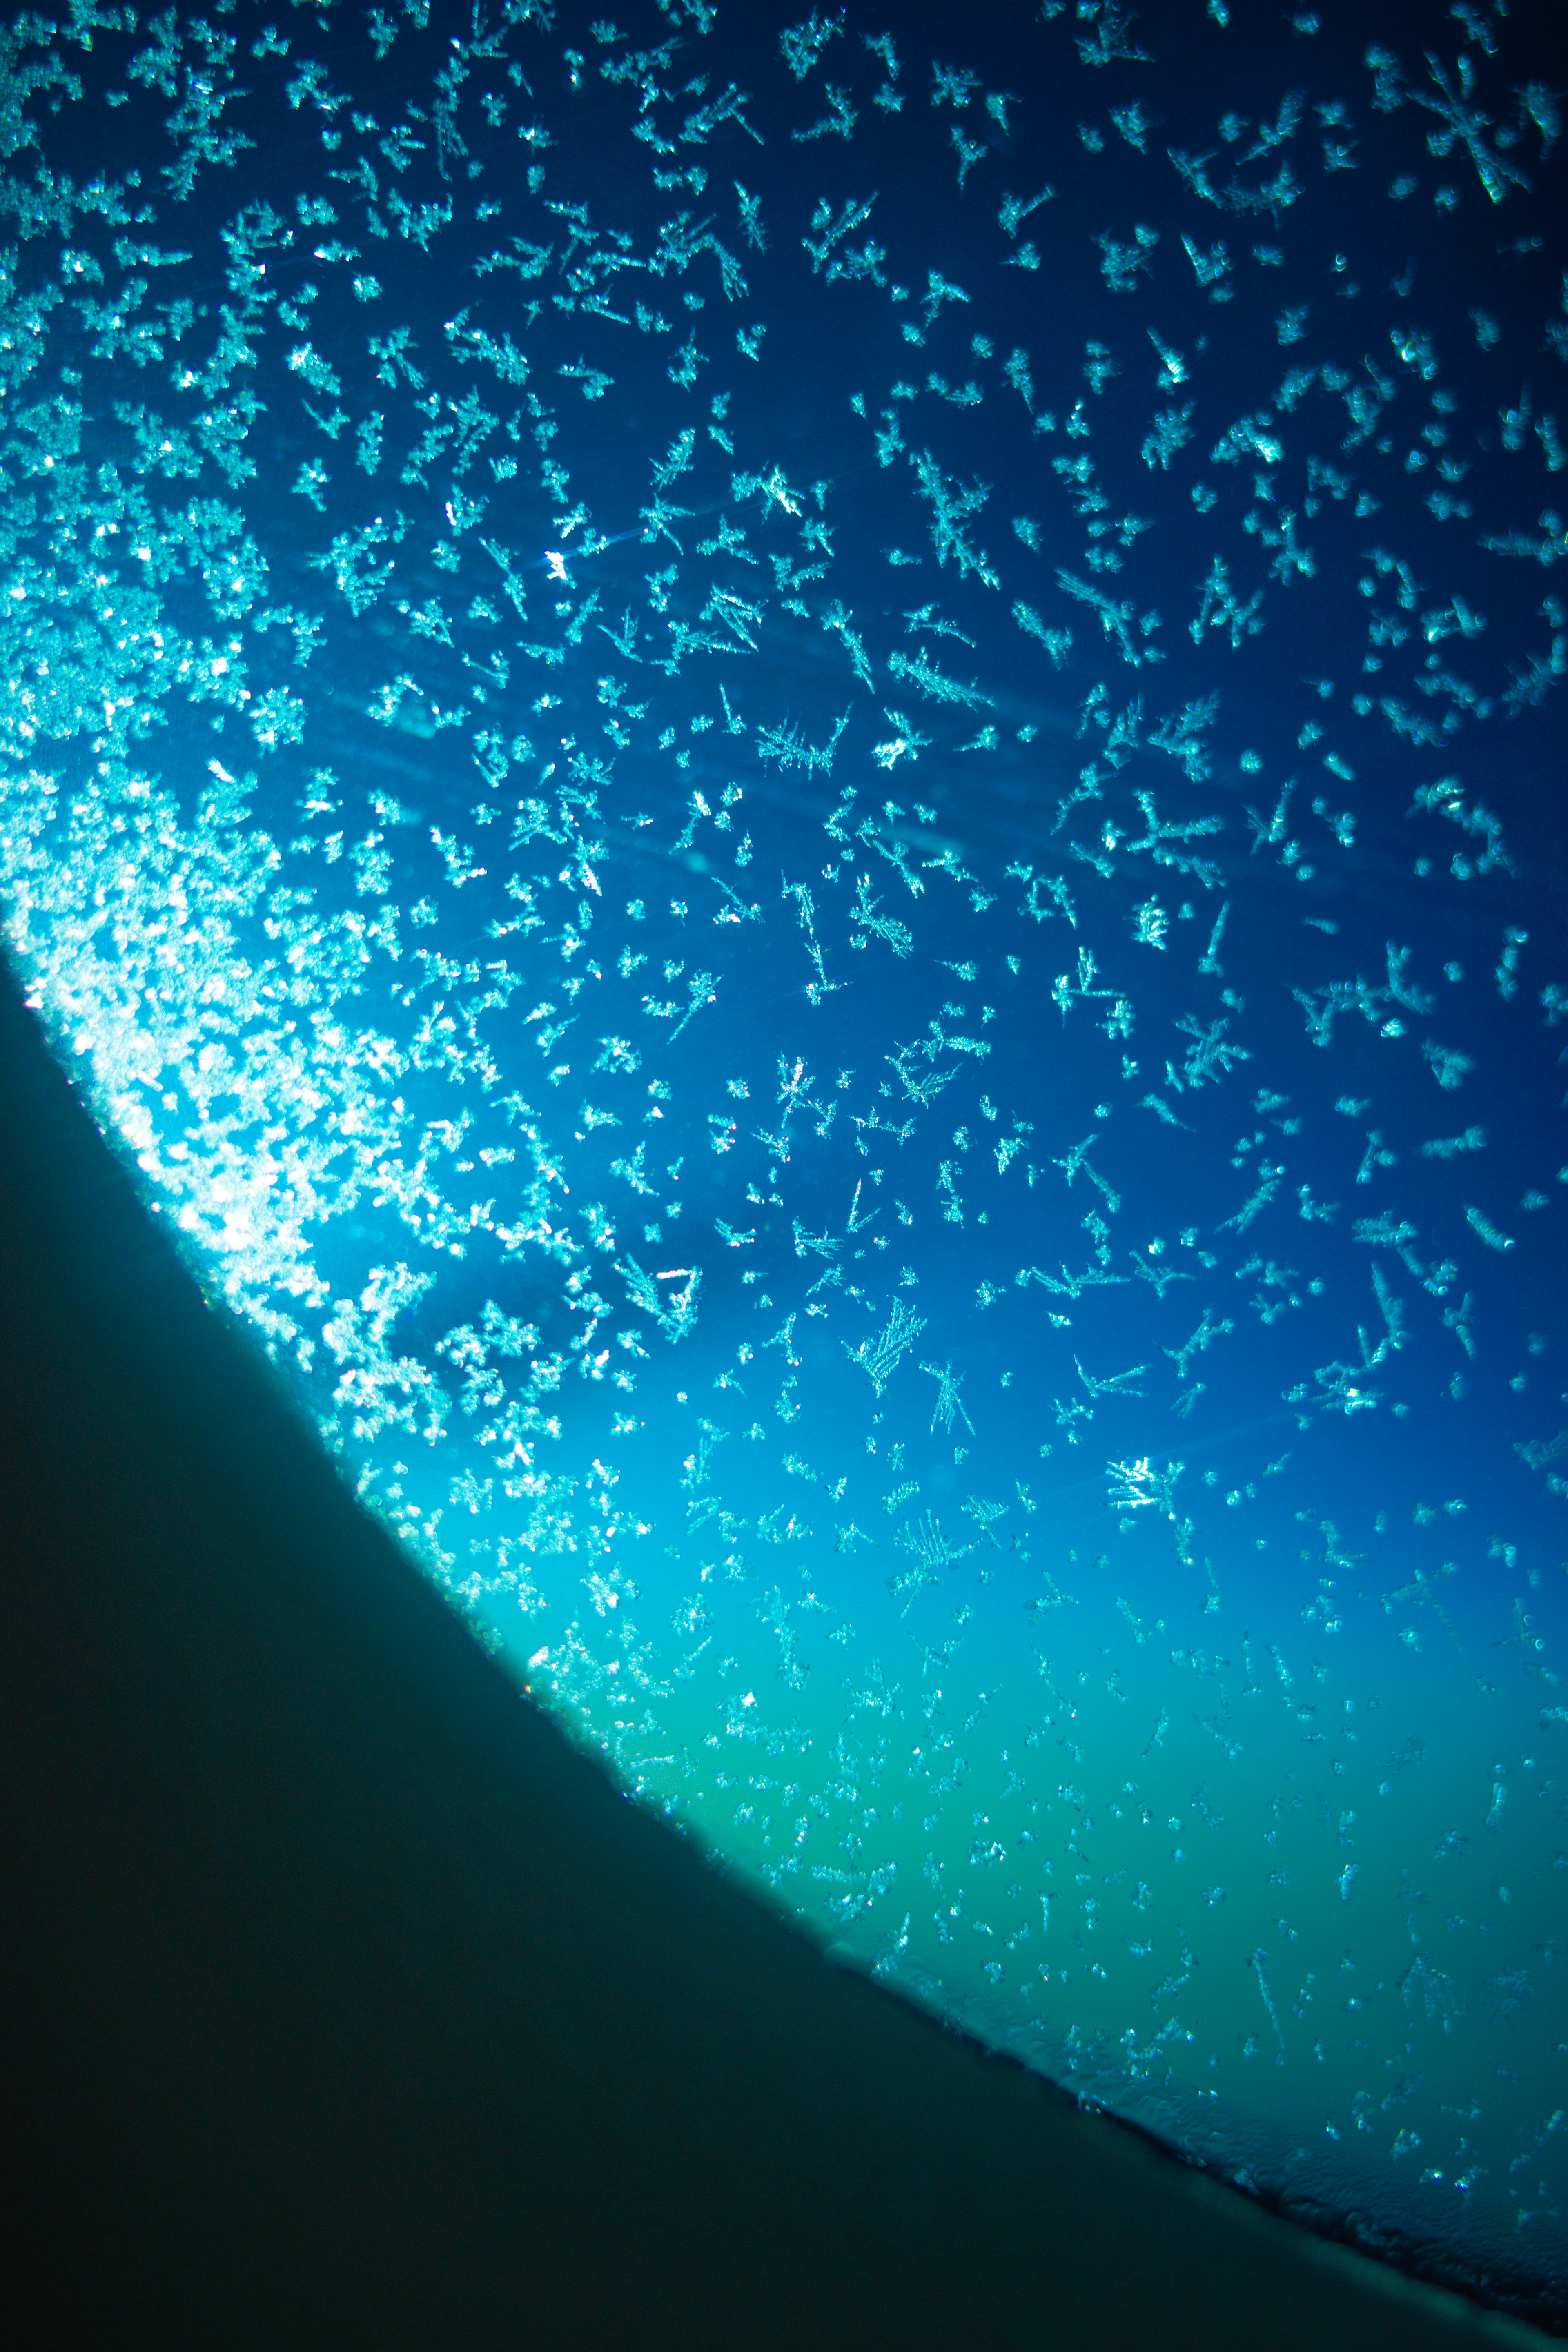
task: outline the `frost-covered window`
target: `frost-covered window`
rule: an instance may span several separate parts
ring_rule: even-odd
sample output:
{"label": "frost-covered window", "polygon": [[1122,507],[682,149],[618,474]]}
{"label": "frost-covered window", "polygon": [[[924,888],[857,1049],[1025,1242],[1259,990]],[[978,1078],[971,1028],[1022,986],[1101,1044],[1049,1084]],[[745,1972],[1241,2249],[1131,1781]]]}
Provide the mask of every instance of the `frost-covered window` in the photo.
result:
{"label": "frost-covered window", "polygon": [[1561,684],[1568,671],[1568,326],[1559,102],[1524,9],[1433,6],[1425,31],[1169,0],[925,11],[921,39],[873,13],[637,0],[615,20],[527,0],[481,9],[233,6],[44,8],[2,33],[0,908],[10,959],[211,1293],[257,1328],[358,1489],[541,1702],[823,1937],[887,1981],[1207,2158],[1499,2278],[1568,2278],[1563,1866],[1568,1860],[1568,1161]]}

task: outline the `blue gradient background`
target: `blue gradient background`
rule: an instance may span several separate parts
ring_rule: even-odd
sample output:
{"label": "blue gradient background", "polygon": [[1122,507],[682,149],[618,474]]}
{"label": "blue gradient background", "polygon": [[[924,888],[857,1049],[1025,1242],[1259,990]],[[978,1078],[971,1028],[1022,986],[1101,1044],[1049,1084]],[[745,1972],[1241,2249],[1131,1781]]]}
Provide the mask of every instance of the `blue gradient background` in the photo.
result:
{"label": "blue gradient background", "polygon": [[[248,1317],[358,1483],[517,1674],[655,1804],[863,1967],[1244,2178],[1468,2261],[1563,2275],[1563,1495],[1564,1294],[1560,513],[1562,157],[1519,95],[1556,70],[1534,25],[1424,10],[1387,28],[1407,95],[1381,108],[1361,11],[1227,16],[1173,3],[1143,11],[899,11],[897,86],[849,19],[795,75],[778,12],[638,11],[639,70],[577,10],[524,14],[471,53],[442,26],[297,11],[277,47],[249,10],[139,70],[141,31],[63,45],[80,86],[37,133],[51,171],[141,170],[140,195],[21,234],[7,407],[9,633],[0,862],[9,952],[215,1296]],[[1492,201],[1461,148],[1436,152],[1423,44],[1467,74],[1523,180]],[[184,73],[235,77],[254,145],[160,181]],[[805,239],[870,193],[879,263],[835,278]],[[1261,625],[1200,625],[1214,557]],[[942,548],[915,456],[974,506]],[[922,1326],[879,1385],[865,1362],[900,1302]],[[1097,243],[1143,224],[1147,268],[1119,291]],[[1163,467],[1144,453],[1155,419],[1192,401],[1190,436]],[[178,250],[153,296],[126,291],[143,236]],[[1172,149],[1236,174],[1207,207],[1172,166]],[[1300,120],[1247,177],[1247,148],[1296,89]],[[852,140],[813,131],[831,83],[858,112]],[[1123,640],[1058,573],[1131,605]],[[1186,757],[1150,738],[1213,695]],[[689,127],[732,83],[752,126]],[[921,654],[962,690],[947,700],[895,663]],[[766,249],[747,246],[737,189],[760,200]],[[1322,1046],[1308,1014],[1356,982]],[[1004,195],[1057,192],[1009,233]],[[1276,565],[1288,511],[1310,564]],[[944,100],[932,58],[978,78]],[[1181,239],[1229,260],[1205,285]],[[1013,604],[1067,635],[1050,656]],[[1441,450],[1464,485],[1429,502]],[[1233,1058],[1194,1074],[1200,1034]],[[1484,1150],[1422,1152],[1477,1127]]]}

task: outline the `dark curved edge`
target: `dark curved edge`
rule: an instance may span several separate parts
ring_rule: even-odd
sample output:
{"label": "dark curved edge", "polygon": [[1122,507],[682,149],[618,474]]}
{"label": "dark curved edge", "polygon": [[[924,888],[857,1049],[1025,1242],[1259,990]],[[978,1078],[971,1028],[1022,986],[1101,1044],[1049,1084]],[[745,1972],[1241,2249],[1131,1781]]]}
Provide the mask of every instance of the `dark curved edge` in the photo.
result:
{"label": "dark curved edge", "polygon": [[[349,1492],[238,1330],[208,1308],[0,972],[0,1711],[5,1755],[5,2060],[15,2168],[9,2308],[31,2298],[37,2341],[220,2345],[805,2345],[1373,2347],[1540,2341],[1532,2331],[1296,2228],[840,1967],[617,1791],[508,1681]],[[1562,2326],[1562,2302],[1523,2280],[1501,2284],[1516,2306]]]}

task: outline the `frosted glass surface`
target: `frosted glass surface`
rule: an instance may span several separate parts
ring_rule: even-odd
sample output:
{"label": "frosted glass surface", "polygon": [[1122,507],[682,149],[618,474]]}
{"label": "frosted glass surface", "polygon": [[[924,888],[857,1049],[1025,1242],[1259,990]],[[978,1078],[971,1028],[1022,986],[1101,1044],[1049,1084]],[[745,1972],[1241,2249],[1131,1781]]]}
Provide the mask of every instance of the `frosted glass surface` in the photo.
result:
{"label": "frosted glass surface", "polygon": [[1565,2277],[1565,1635],[1563,707],[1568,400],[1559,98],[1529,11],[1272,9],[1184,5],[791,11],[642,0],[610,22],[570,6],[81,8],[5,34],[0,909],[14,965],[210,1291],[254,1328],[361,1490],[514,1671],[626,1780],[848,1957],[980,2034],[1247,2179],[1489,2276]]}

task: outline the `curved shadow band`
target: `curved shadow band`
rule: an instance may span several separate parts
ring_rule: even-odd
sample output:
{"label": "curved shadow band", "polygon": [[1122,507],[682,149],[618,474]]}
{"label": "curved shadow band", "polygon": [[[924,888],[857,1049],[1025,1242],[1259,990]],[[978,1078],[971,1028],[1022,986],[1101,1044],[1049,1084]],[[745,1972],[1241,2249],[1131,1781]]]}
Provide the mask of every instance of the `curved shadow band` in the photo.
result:
{"label": "curved shadow band", "polygon": [[8,2069],[22,2184],[10,2218],[49,2340],[267,2345],[706,2344],[1350,2347],[1539,2341],[1531,2331],[1295,2230],[841,1969],[618,1793],[506,1680],[351,1495],[237,1329],[209,1310],[0,975],[0,1545],[5,1563],[3,1732],[8,1751]]}

